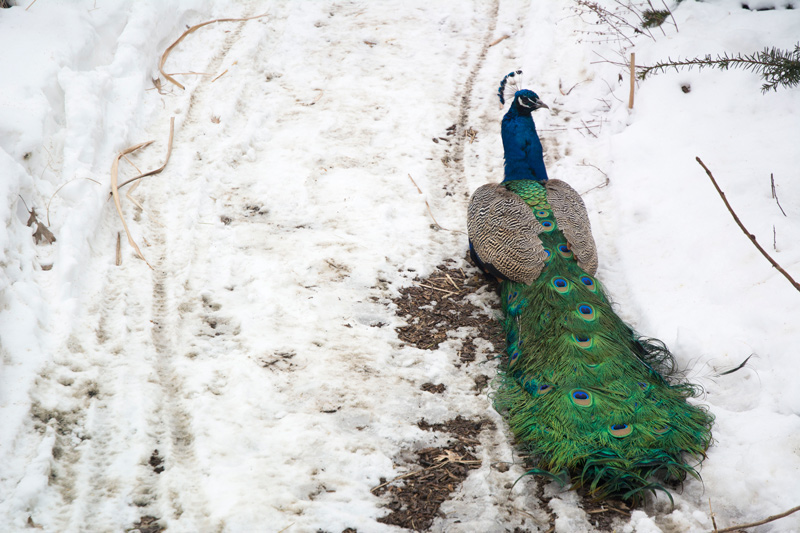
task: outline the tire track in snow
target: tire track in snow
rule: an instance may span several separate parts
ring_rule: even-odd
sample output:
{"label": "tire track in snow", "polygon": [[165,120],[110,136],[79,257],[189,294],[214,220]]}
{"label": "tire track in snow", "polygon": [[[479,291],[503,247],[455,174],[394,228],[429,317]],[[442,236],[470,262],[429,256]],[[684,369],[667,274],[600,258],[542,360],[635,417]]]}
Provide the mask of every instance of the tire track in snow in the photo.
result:
{"label": "tire track in snow", "polygon": [[453,172],[458,182],[463,183],[462,177],[465,171],[464,153],[468,124],[470,115],[473,111],[473,93],[476,80],[482,71],[495,29],[497,22],[497,17],[499,9],[499,0],[494,0],[487,9],[488,18],[486,32],[481,47],[474,64],[463,86],[457,118],[458,132],[453,152],[453,159],[456,164]]}
{"label": "tire track in snow", "polygon": [[[174,216],[164,211],[161,206],[176,207],[163,201],[186,190],[187,183],[175,192],[168,180],[159,182],[147,196],[150,213],[148,229],[152,250],[160,254],[153,265],[152,319],[151,340],[155,355],[154,369],[161,398],[150,422],[155,437],[154,448],[163,461],[164,471],[141,488],[142,495],[150,495],[150,503],[142,510],[153,509],[153,514],[169,525],[188,531],[211,531],[213,526],[209,517],[210,509],[195,448],[195,438],[193,415],[185,399],[193,393],[186,389],[183,377],[176,369],[176,358],[184,357],[179,344],[182,332],[191,327],[181,317],[178,300],[190,278],[183,254],[191,240],[177,224]],[[199,126],[207,102],[210,83],[206,81],[195,85],[184,113],[186,118],[175,140],[176,145],[184,143],[191,134],[188,145],[191,150],[203,146],[203,126]],[[204,72],[220,72],[230,50],[239,39],[247,23],[243,21],[227,34],[220,48],[205,68]],[[193,163],[183,175],[188,178],[199,174],[193,167],[204,164],[193,158]],[[245,113],[245,109],[236,109],[239,114]],[[249,12],[240,16],[248,17],[253,15]],[[215,320],[212,329],[218,327]],[[194,254],[188,264],[195,259]]]}
{"label": "tire track in snow", "polygon": [[[158,223],[163,214],[149,205],[145,209],[149,216],[143,248],[148,259],[156,258],[153,273],[127,253],[120,268],[109,264],[119,222],[113,208],[107,205],[105,218],[97,232],[96,251],[87,273],[88,282],[82,300],[86,305],[68,340],[38,377],[31,392],[33,428],[43,435],[53,435],[49,486],[31,513],[31,521],[50,531],[125,531],[142,516],[155,516],[183,531],[212,531],[206,516],[209,506],[198,477],[191,416],[183,401],[183,383],[173,364],[176,351],[172,337],[176,327],[174,303],[175,284],[181,281],[173,278],[175,262],[170,258],[167,230]],[[219,69],[229,49],[239,39],[244,22],[228,33],[216,55],[209,61],[208,71]],[[198,113],[193,103],[202,99],[206,84],[199,84],[188,98],[186,115],[191,118]],[[168,470],[159,475],[147,461],[154,449],[159,449]],[[126,219],[138,221],[143,217],[139,209],[123,201]],[[153,287],[151,295],[138,289],[149,277]]]}

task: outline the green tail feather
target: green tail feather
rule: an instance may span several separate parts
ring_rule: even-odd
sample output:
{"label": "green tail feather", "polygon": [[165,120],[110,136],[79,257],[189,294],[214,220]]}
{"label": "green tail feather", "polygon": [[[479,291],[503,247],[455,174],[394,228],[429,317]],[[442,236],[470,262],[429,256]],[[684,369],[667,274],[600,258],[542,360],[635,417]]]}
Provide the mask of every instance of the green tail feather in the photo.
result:
{"label": "green tail feather", "polygon": [[502,365],[494,398],[495,406],[506,418],[518,441],[534,459],[534,473],[547,473],[557,477],[564,471],[570,472],[573,487],[584,487],[596,498],[615,497],[639,503],[648,492],[667,491],[660,482],[681,482],[689,475],[700,478],[684,457],[702,461],[711,440],[712,417],[706,410],[685,401],[699,393],[695,387],[675,377],[674,358],[660,341],[638,337],[614,312],[599,282],[578,267],[547,203],[544,187],[534,181],[513,181],[506,186],[527,201],[547,230],[539,236],[551,256],[538,279],[530,285],[504,281],[501,292],[508,357]]}

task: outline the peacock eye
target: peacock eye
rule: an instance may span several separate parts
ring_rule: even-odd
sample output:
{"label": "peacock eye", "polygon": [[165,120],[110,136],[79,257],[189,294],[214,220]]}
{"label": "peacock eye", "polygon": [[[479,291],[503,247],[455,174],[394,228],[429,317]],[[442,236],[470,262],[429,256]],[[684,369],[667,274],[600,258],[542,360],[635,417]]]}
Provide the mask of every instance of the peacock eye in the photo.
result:
{"label": "peacock eye", "polygon": [[511,301],[517,297],[518,293],[519,292],[515,291],[511,293],[509,293],[508,298],[509,303]]}
{"label": "peacock eye", "polygon": [[617,438],[622,438],[628,436],[632,431],[632,427],[628,424],[620,423],[618,424],[612,424],[609,428],[609,433],[613,436]]}
{"label": "peacock eye", "polygon": [[654,434],[655,433],[658,435],[662,435],[668,432],[671,426],[665,425],[660,428],[654,430]]}
{"label": "peacock eye", "polygon": [[582,304],[578,306],[578,312],[581,317],[585,320],[592,320],[595,318],[595,314],[594,310],[590,305],[586,304]]}
{"label": "peacock eye", "polygon": [[545,210],[540,210],[536,212],[536,216],[539,217],[546,217],[550,214]]}
{"label": "peacock eye", "polygon": [[587,335],[577,334],[578,335],[573,335],[573,337],[578,346],[582,348],[590,348],[593,343],[591,337]]}
{"label": "peacock eye", "polygon": [[547,384],[543,384],[539,386],[537,390],[537,395],[544,395],[550,392],[552,388],[552,386]]}
{"label": "peacock eye", "polygon": [[569,292],[569,283],[565,278],[557,277],[552,279],[552,284],[556,291],[562,294]]}
{"label": "peacock eye", "polygon": [[581,407],[587,407],[591,406],[593,402],[591,394],[589,392],[582,390],[575,390],[571,392],[571,397],[574,404]]}
{"label": "peacock eye", "polygon": [[593,280],[593,279],[588,276],[583,276],[579,279],[584,285],[592,291],[594,292],[596,288],[595,284]]}

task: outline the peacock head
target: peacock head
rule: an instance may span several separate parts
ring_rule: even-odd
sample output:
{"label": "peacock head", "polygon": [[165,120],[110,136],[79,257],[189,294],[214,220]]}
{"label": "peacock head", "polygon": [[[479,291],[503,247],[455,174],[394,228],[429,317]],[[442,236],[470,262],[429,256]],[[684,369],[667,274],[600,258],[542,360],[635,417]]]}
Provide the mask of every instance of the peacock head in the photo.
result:
{"label": "peacock head", "polygon": [[537,94],[530,90],[524,89],[516,92],[512,105],[520,115],[528,115],[534,110],[542,108],[550,109],[545,103],[541,102]]}

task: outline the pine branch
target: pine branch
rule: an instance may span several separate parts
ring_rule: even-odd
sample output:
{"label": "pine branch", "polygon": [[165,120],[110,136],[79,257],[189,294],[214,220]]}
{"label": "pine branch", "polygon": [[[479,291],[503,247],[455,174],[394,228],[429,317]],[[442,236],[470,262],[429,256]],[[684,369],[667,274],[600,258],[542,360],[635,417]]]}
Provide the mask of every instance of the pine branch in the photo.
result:
{"label": "pine branch", "polygon": [[762,94],[772,90],[777,91],[778,85],[788,88],[800,85],[800,41],[793,50],[783,50],[773,47],[748,55],[738,54],[734,55],[722,54],[713,59],[711,55],[689,59],[672,61],[670,57],[665,61],[649,66],[639,67],[639,78],[643,80],[651,75],[665,72],[672,67],[677,71],[683,68],[690,69],[694,67],[701,69],[708,67],[723,70],[731,68],[738,68],[751,71],[760,75],[765,82],[762,86]]}

